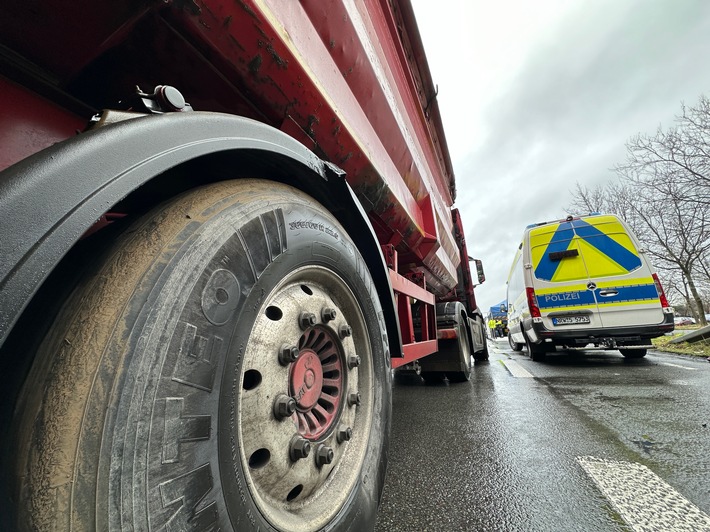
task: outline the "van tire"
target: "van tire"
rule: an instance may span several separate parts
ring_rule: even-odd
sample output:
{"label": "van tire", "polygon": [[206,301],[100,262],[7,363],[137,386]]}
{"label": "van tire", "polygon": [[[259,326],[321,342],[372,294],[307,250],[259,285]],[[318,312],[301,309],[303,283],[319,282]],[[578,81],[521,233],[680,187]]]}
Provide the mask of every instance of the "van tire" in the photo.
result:
{"label": "van tire", "polygon": [[513,339],[511,334],[509,332],[508,337],[508,341],[510,346],[512,350],[518,352],[522,351],[524,345],[520,343],[515,342]]}
{"label": "van tire", "polygon": [[546,355],[546,351],[544,346],[532,343],[526,336],[526,350],[528,357],[534,361],[541,361],[545,359]]}
{"label": "van tire", "polygon": [[645,357],[647,353],[647,349],[619,349],[620,353],[626,358],[631,359],[637,359]]}

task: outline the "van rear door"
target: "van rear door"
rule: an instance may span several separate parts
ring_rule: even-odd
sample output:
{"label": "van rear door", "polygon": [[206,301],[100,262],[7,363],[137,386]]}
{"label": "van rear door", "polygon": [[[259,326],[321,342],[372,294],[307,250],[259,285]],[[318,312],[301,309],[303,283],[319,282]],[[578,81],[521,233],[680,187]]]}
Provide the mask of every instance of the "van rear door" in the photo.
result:
{"label": "van rear door", "polygon": [[639,252],[628,230],[616,216],[592,216],[579,219],[572,222],[579,246],[591,280],[596,284],[595,293],[602,325],[608,328],[655,324],[663,322],[664,317],[663,312],[650,267]]}
{"label": "van rear door", "polygon": [[570,220],[557,223],[547,224],[530,229],[529,234],[530,261],[532,266],[533,284],[544,326],[549,330],[570,330],[599,329],[602,325],[595,296],[594,287],[590,285],[590,278],[583,252],[582,245]]}

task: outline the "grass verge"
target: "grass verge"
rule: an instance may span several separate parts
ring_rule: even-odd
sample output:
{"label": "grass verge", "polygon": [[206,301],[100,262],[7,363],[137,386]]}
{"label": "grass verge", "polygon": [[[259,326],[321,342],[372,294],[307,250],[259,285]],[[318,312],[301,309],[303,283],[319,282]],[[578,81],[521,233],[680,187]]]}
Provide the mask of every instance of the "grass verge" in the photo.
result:
{"label": "grass verge", "polygon": [[684,330],[677,331],[672,334],[674,335],[666,335],[653,339],[652,342],[656,349],[661,351],[686,355],[702,357],[710,357],[710,341],[706,340],[702,340],[694,343],[684,343],[670,344],[670,341],[684,334]]}

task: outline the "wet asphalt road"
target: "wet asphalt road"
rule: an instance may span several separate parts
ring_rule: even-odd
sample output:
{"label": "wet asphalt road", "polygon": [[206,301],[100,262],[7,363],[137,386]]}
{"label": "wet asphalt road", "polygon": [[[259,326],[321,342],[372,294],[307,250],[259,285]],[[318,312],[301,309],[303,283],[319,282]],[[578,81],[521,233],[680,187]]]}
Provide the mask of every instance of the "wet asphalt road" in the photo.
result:
{"label": "wet asphalt road", "polygon": [[[491,361],[477,364],[470,383],[426,385],[416,375],[396,379],[393,396],[393,428],[386,485],[376,531],[537,531],[710,530],[710,413],[710,364],[704,360],[651,352],[642,360],[626,360],[616,351],[557,352],[540,364],[510,350],[507,341],[490,342]],[[582,463],[600,466],[611,475],[611,486],[588,473]],[[643,470],[630,479],[622,476],[630,471]]]}

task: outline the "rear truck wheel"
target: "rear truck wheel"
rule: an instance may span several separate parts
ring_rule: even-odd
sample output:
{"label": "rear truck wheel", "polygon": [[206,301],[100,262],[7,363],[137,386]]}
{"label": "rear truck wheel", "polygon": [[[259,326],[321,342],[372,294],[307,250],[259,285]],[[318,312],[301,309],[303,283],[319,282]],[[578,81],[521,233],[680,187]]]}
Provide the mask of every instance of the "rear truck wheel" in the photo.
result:
{"label": "rear truck wheel", "polygon": [[626,358],[633,359],[644,358],[647,353],[647,349],[619,349],[620,353]]}
{"label": "rear truck wheel", "polygon": [[469,341],[467,329],[464,321],[465,317],[459,316],[459,320],[456,322],[457,340],[447,340],[439,342],[440,347],[440,351],[449,350],[453,352],[447,356],[458,357],[458,370],[448,371],[447,376],[450,382],[454,383],[465,382],[470,380],[474,362],[473,359],[471,346]]}
{"label": "rear truck wheel", "polygon": [[527,337],[525,337],[526,343],[526,348],[527,356],[534,361],[541,361],[545,359],[546,355],[545,345],[536,344],[530,341]]}
{"label": "rear truck wheel", "polygon": [[522,351],[523,347],[523,344],[515,342],[513,339],[511,334],[509,332],[508,337],[508,341],[510,346],[512,350],[518,352]]}
{"label": "rear truck wheel", "polygon": [[483,348],[481,351],[474,353],[473,357],[474,361],[479,362],[489,361],[489,352],[486,338],[487,337],[483,336]]}
{"label": "rear truck wheel", "polygon": [[39,350],[19,405],[22,418],[16,422],[17,471],[15,477],[21,529],[178,530],[372,530],[385,476],[391,406],[391,382],[385,324],[376,291],[365,264],[346,232],[323,207],[298,190],[273,182],[242,180],[220,183],[189,192],[159,208],[127,231],[72,295]]}
{"label": "rear truck wheel", "polygon": [[487,343],[486,326],[485,322],[477,317],[477,318],[473,320],[474,326],[479,328],[479,334],[483,347],[481,350],[476,352],[474,347],[473,359],[477,362],[489,361],[489,352]]}
{"label": "rear truck wheel", "polygon": [[447,376],[450,382],[463,382],[469,380],[473,364],[472,351],[466,326],[465,310],[460,301],[436,304],[437,329],[455,329],[456,339],[443,339],[438,341],[439,350],[435,353],[425,357],[419,360],[423,376],[427,382],[434,382]]}

